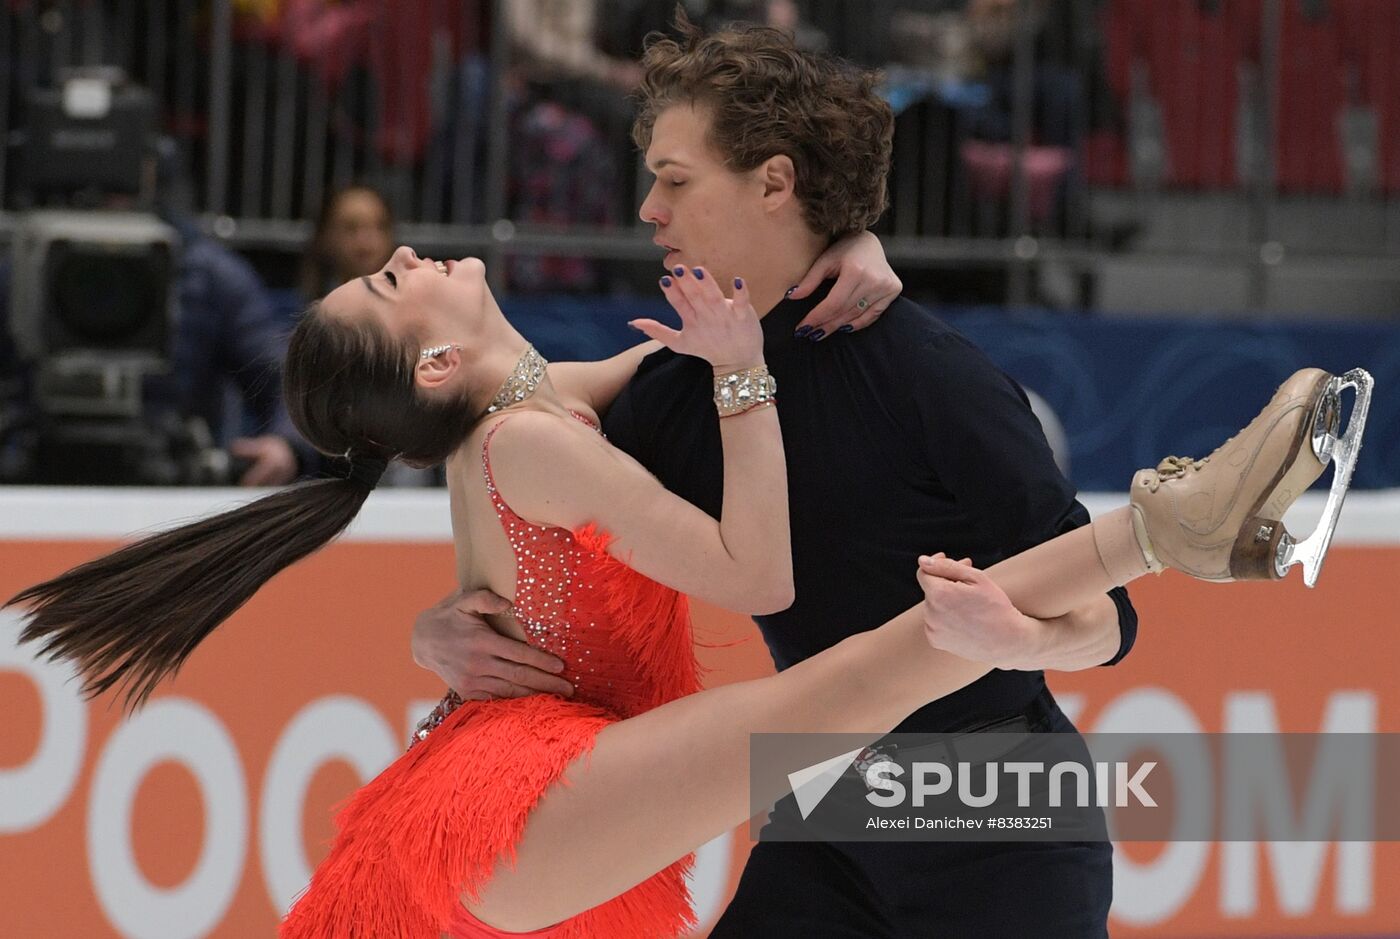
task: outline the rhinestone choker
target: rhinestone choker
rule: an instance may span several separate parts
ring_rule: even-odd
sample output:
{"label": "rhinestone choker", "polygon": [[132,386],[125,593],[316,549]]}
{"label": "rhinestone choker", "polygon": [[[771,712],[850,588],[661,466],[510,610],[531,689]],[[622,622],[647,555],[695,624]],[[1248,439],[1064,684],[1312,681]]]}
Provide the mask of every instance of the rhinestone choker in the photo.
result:
{"label": "rhinestone choker", "polygon": [[524,400],[534,393],[545,377],[547,362],[531,344],[524,352],[511,373],[505,380],[486,410],[486,414],[494,413],[506,407]]}

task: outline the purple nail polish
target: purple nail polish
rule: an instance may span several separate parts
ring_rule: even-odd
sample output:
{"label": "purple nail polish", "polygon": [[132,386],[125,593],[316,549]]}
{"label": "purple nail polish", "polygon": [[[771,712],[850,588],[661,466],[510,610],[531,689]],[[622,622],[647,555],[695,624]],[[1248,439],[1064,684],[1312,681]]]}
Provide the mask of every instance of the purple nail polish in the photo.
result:
{"label": "purple nail polish", "polygon": [[704,280],[704,271],[700,268],[695,268],[694,271],[694,275],[697,280]]}
{"label": "purple nail polish", "polygon": [[849,333],[854,331],[854,328],[852,324],[846,324],[839,328],[838,331],[840,333]]}
{"label": "purple nail polish", "polygon": [[663,276],[660,281],[662,286],[667,288],[671,287],[673,282],[670,276]]}
{"label": "purple nail polish", "polygon": [[806,338],[812,331],[812,327],[808,326],[802,326],[796,330],[794,335],[798,338]]}
{"label": "purple nail polish", "polygon": [[743,282],[741,278],[736,277],[734,280],[734,285],[735,289],[743,289]]}
{"label": "purple nail polish", "polygon": [[813,342],[820,341],[826,334],[824,329],[817,329],[808,336],[809,340]]}
{"label": "purple nail polish", "polygon": [[678,278],[684,276],[684,267],[678,266],[673,271],[674,275]]}

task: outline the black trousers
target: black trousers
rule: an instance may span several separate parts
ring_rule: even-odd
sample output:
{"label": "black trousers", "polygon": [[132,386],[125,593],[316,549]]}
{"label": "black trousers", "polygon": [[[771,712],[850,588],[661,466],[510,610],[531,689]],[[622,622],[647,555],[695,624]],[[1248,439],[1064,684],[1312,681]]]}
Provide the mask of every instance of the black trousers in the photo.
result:
{"label": "black trousers", "polygon": [[[1112,845],[1105,842],[911,842],[827,843],[759,840],[748,860],[735,897],[712,933],[712,939],[758,939],[765,936],[799,936],[810,939],[981,939],[988,937],[1036,937],[1046,939],[1096,939],[1107,936],[1107,919],[1112,897]],[[1046,691],[1024,715],[1032,732],[1073,732],[1074,728]]]}

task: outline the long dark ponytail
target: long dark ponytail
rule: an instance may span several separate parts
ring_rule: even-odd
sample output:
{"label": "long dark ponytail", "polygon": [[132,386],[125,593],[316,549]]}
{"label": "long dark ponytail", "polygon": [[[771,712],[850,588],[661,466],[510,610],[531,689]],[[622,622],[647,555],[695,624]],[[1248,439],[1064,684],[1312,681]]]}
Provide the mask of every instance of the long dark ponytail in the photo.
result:
{"label": "long dark ponytail", "polygon": [[394,339],[369,315],[352,319],[332,316],[315,303],[303,315],[289,341],[283,384],[289,411],[299,431],[323,453],[350,457],[356,469],[346,478],[301,483],[213,517],[151,536],[20,592],[6,604],[27,604],[30,615],[20,641],[42,643],[39,654],[73,661],[81,669],[84,695],[92,696],[116,687],[124,690],[126,706],[139,707],[162,679],[175,673],[198,644],[277,573],[332,541],[352,522],[372,489],[373,468],[397,457],[420,467],[443,462],[470,432],[475,413],[468,401],[430,401],[416,392],[412,375],[418,347],[411,339]]}

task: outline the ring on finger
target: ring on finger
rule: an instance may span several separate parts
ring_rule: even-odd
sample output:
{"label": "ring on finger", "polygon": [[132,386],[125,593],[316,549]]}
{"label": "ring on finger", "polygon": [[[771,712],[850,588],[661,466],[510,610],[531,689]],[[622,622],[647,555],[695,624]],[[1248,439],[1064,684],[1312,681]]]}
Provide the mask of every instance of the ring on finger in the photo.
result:
{"label": "ring on finger", "polygon": [[865,311],[869,305],[868,301],[864,296],[858,299],[856,306],[859,311]]}

